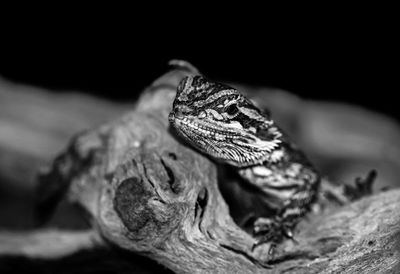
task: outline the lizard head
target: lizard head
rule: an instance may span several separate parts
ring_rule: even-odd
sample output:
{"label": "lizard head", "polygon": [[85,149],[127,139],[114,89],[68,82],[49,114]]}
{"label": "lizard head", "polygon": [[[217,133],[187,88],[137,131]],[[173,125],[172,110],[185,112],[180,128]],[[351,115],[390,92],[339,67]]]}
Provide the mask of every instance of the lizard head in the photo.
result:
{"label": "lizard head", "polygon": [[235,89],[226,85],[210,81],[201,76],[188,76],[180,82],[169,118],[170,123],[183,138],[193,146],[220,161],[236,166],[246,166],[260,163],[277,156],[276,152],[281,142],[282,134],[271,119]]}

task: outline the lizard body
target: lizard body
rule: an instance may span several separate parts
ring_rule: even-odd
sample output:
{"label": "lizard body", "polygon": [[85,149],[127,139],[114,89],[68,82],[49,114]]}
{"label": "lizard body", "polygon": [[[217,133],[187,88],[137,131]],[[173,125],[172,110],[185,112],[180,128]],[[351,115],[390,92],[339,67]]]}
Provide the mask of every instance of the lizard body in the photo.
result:
{"label": "lizard body", "polygon": [[235,167],[239,175],[249,183],[261,190],[272,203],[277,212],[275,216],[268,218],[261,217],[253,223],[253,233],[259,239],[256,245],[267,242],[278,243],[285,237],[292,237],[292,230],[301,217],[308,211],[315,200],[320,179],[319,175],[301,151],[291,142],[287,136],[275,123],[270,116],[259,109],[237,90],[226,85],[210,81],[199,75],[186,77],[180,82],[169,118],[170,123],[184,140],[196,148],[219,162],[223,162]]}

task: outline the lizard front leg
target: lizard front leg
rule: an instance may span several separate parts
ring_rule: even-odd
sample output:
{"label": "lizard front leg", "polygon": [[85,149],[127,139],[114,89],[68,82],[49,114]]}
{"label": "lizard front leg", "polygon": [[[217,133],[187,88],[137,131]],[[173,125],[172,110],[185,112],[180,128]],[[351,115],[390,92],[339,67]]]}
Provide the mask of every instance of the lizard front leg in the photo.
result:
{"label": "lizard front leg", "polygon": [[257,241],[253,248],[269,241],[273,246],[279,243],[285,238],[294,239],[293,230],[302,217],[309,211],[311,206],[315,200],[316,195],[316,191],[306,188],[300,188],[292,197],[285,201],[283,206],[274,217],[260,217],[254,221],[253,230],[254,235],[257,239]]}
{"label": "lizard front leg", "polygon": [[317,196],[317,191],[320,179],[317,172],[306,162],[293,162],[290,161],[273,164],[270,163],[241,169],[239,173],[246,181],[259,188],[262,192],[269,204],[276,209],[276,213],[272,216],[260,217],[256,219],[253,225],[253,234],[258,239],[254,247],[267,242],[271,243],[272,247],[280,242],[285,238],[293,238],[293,230],[302,217],[309,211]]}

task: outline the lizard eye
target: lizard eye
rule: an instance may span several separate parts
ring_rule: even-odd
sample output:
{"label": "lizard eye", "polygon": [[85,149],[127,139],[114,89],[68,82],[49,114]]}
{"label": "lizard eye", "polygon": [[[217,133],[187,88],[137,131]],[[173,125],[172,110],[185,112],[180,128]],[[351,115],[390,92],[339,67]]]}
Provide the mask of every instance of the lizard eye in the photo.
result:
{"label": "lizard eye", "polygon": [[230,116],[235,115],[239,112],[239,109],[238,109],[236,104],[232,104],[228,106],[226,110],[226,111]]}

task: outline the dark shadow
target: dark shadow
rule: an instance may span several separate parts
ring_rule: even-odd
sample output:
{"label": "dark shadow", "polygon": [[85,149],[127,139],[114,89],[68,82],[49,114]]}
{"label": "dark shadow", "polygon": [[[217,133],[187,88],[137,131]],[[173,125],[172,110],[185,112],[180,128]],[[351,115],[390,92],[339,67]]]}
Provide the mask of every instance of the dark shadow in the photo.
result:
{"label": "dark shadow", "polygon": [[21,273],[49,273],[66,274],[75,273],[80,274],[103,273],[117,274],[124,273],[151,274],[150,273],[172,274],[172,272],[156,262],[145,257],[126,252],[118,249],[112,250],[104,250],[82,251],[70,256],[57,260],[39,260],[29,259],[22,257],[0,257],[0,273],[4,274]]}

